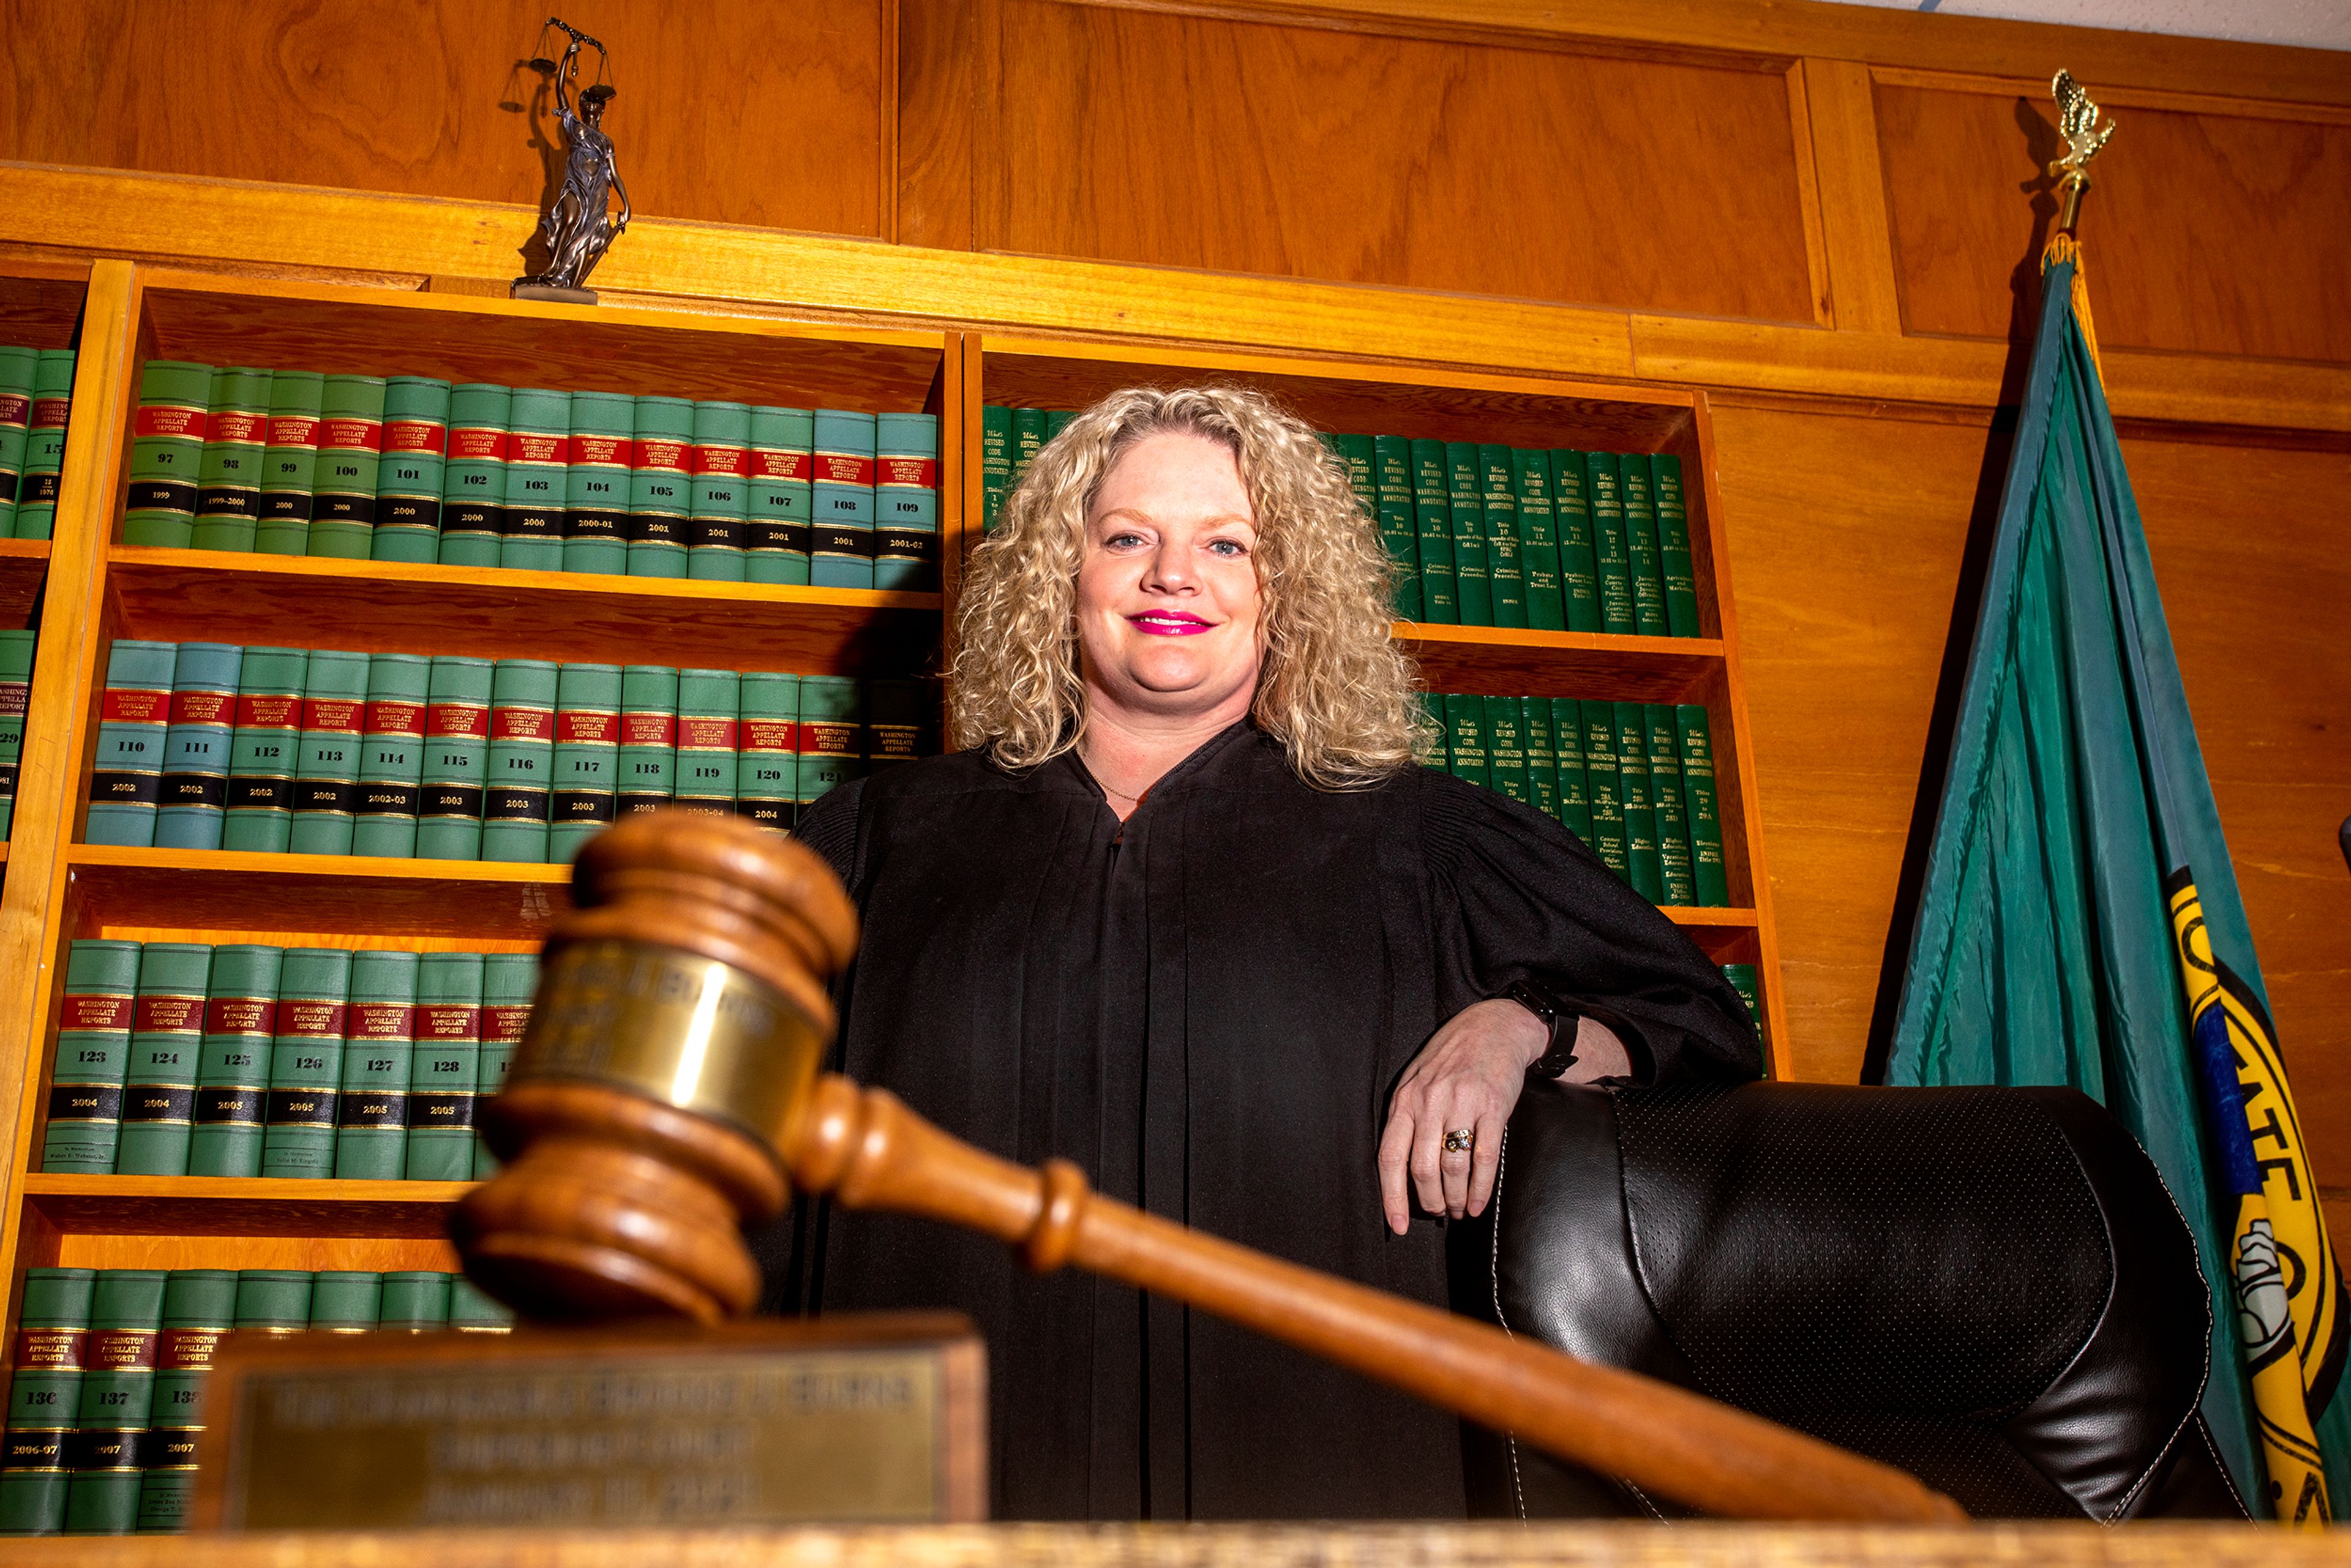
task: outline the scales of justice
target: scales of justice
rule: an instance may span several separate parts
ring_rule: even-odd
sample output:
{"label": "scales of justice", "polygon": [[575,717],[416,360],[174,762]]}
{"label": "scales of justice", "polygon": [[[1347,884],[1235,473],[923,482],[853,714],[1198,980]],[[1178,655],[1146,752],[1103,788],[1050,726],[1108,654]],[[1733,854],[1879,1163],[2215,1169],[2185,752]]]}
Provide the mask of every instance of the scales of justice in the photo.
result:
{"label": "scales of justice", "polygon": [[[559,31],[570,39],[559,62],[542,54],[529,60],[530,67],[551,78],[557,121],[566,146],[562,180],[538,231],[548,250],[548,264],[540,273],[517,279],[511,287],[512,298],[595,304],[597,296],[584,287],[588,276],[629,223],[632,214],[627,190],[619,173],[613,143],[601,126],[604,110],[617,91],[604,79],[609,61],[602,43],[551,16],[541,31],[542,45],[549,33]],[[597,51],[597,80],[584,89],[574,91],[583,47]],[[620,204],[616,214],[610,208],[616,194]]]}

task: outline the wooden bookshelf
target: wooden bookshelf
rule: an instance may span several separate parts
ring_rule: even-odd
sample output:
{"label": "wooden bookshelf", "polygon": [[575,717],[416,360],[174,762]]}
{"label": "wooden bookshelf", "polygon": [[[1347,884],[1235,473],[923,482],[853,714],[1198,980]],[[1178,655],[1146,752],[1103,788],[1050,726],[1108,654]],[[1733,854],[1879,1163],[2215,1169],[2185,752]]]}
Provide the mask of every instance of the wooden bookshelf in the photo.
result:
{"label": "wooden bookshelf", "polygon": [[31,624],[47,570],[50,554],[50,540],[0,539],[0,626],[18,631]]}

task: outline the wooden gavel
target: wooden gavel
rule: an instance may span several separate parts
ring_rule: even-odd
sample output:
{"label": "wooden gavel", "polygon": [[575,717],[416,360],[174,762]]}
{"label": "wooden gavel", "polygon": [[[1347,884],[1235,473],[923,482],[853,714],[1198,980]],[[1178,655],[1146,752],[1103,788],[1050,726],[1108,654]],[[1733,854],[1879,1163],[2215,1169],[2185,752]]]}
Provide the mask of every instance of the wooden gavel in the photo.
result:
{"label": "wooden gavel", "polygon": [[847,1206],[915,1214],[978,1230],[1013,1245],[1040,1271],[1071,1263],[1210,1312],[1521,1438],[1561,1458],[1711,1512],[1744,1518],[1950,1522],[1966,1515],[1909,1475],[1669,1385],[1574,1358],[1456,1314],[1262,1255],[1092,1194],[1078,1167],[1060,1159],[1030,1170],[946,1135],[887,1093],[818,1071],[835,1023],[825,984],[855,953],[856,916],[829,867],[805,848],[740,821],[663,812],[625,822],[594,839],[576,862],[575,905],[551,930],[535,1011],[505,1091],[482,1109],[483,1133],[507,1165],[460,1206],[453,1228],[471,1276],[532,1319],[577,1320],[672,1314],[706,1322],[750,1311],[761,1283],[740,1228],[780,1213],[794,1184]]}

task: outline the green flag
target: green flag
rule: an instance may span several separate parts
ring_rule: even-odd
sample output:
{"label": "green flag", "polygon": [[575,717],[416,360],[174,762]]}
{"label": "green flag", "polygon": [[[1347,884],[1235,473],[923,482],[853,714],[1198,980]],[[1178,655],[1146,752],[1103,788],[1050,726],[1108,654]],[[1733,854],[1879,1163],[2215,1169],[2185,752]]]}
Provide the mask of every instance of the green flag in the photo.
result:
{"label": "green flag", "polygon": [[2341,1280],[2324,1226],[2240,896],[2170,643],[2141,526],[2105,398],[2074,243],[2061,234],[2044,256],[2043,307],[1888,1057],[1886,1082],[1897,1084],[2064,1084],[2100,1099],[2154,1158],[2192,1231],[2214,1300],[2212,1354],[2203,1412],[2232,1474],[2255,1511],[2313,1526],[2329,1518],[2328,1496],[2350,1496],[2351,1408],[2331,1407],[2346,1343]]}

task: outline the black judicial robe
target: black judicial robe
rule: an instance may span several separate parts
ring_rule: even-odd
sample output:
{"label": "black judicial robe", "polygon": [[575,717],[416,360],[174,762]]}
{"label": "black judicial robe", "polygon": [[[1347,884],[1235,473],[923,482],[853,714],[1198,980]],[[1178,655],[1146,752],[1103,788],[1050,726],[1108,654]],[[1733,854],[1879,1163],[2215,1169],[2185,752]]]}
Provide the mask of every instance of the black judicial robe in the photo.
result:
{"label": "black judicial robe", "polygon": [[[1442,1222],[1419,1218],[1402,1239],[1384,1227],[1374,1161],[1390,1092],[1401,1072],[1444,1019],[1524,978],[1615,1025],[1645,1075],[1756,1076],[1761,1054],[1741,1002],[1713,965],[1566,830],[1497,793],[1417,768],[1367,791],[1319,791],[1296,778],[1279,743],[1245,720],[1210,740],[1161,780],[1123,826],[1074,753],[1016,776],[969,752],[898,766],[838,788],[815,805],[799,833],[840,872],[864,921],[860,957],[841,983],[840,1069],[985,1149],[1027,1164],[1067,1156],[1105,1194],[1250,1247],[1437,1305],[1447,1301]],[[1033,1277],[998,1242],[933,1223],[817,1206],[764,1241],[773,1309],[958,1308],[977,1320],[988,1343],[994,1517],[1008,1519],[1462,1517],[1465,1506],[1459,1423],[1447,1414],[1212,1317],[1072,1271]]]}

